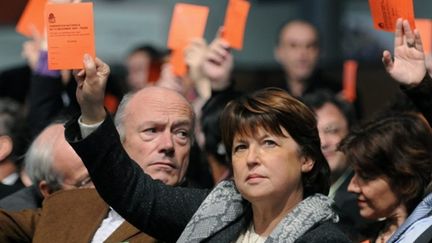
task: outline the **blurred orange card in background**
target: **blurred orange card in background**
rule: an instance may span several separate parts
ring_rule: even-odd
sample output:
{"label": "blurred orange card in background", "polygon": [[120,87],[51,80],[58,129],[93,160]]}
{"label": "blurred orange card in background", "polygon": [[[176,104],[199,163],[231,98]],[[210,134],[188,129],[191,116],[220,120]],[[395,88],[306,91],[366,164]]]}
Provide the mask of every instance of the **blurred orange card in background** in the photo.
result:
{"label": "blurred orange card in background", "polygon": [[173,49],[171,53],[169,61],[171,65],[173,74],[180,77],[186,75],[187,71],[187,66],[185,62],[184,55],[184,49]]}
{"label": "blurred orange card in background", "polygon": [[225,40],[229,43],[231,48],[234,48],[238,50],[242,50],[243,44],[244,36],[247,19],[250,7],[250,3],[245,0],[229,0],[225,17],[224,25],[223,38]]}
{"label": "blurred orange card in background", "polygon": [[356,93],[357,73],[358,65],[357,61],[353,60],[348,60],[344,62],[343,75],[343,96],[347,101],[351,102],[351,103],[355,101],[356,97]]}
{"label": "blurred orange card in background", "polygon": [[373,20],[375,29],[384,31],[393,32],[395,31],[395,27],[396,21],[399,18],[407,19],[409,22],[412,29],[416,28],[415,27],[414,18],[414,13],[413,0],[369,0],[369,5]]}
{"label": "blurred orange card in background", "polygon": [[42,36],[44,32],[44,10],[47,0],[29,0],[17,24],[16,29],[17,32],[23,35],[31,38],[33,33],[32,32],[32,27],[36,31]]}
{"label": "blurred orange card in background", "polygon": [[416,19],[415,22],[417,30],[420,32],[422,42],[423,46],[424,52],[426,55],[431,54],[432,48],[432,20],[430,19]]}
{"label": "blurred orange card in background", "polygon": [[171,23],[167,45],[171,49],[184,48],[192,38],[203,37],[206,25],[209,12],[209,8],[205,6],[202,6],[190,4],[179,3],[175,5],[172,18]]}
{"label": "blurred orange card in background", "polygon": [[47,33],[48,55],[48,69],[52,70],[67,69],[79,69],[83,68],[83,57],[85,53],[90,54],[94,59],[95,55],[94,32],[93,7],[93,3],[71,3],[69,4],[47,4],[45,10],[45,17]]}

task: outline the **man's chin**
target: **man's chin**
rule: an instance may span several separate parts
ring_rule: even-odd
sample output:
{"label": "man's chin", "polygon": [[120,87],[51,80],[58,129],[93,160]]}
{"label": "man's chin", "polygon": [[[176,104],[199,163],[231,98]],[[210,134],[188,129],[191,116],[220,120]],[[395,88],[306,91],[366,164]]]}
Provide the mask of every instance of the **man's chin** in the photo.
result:
{"label": "man's chin", "polygon": [[162,182],[167,185],[175,185],[176,183],[176,179],[171,176],[164,174],[166,175],[157,175],[152,179],[158,180]]}

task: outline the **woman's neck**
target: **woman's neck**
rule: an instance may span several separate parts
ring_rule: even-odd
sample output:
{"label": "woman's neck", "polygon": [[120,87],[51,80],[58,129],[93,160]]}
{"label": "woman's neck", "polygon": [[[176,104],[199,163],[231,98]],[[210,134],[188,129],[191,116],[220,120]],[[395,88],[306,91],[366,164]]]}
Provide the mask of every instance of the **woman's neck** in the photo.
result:
{"label": "woman's neck", "polygon": [[394,212],[391,216],[386,219],[386,223],[384,227],[380,232],[376,240],[376,243],[381,243],[387,242],[390,238],[400,226],[401,226],[408,216],[407,211],[405,206],[399,206]]}
{"label": "woman's neck", "polygon": [[303,193],[292,194],[292,195],[284,200],[278,200],[264,201],[256,202],[252,203],[253,221],[255,232],[261,236],[266,237],[270,234],[282,219],[297,206],[297,204],[303,200]]}

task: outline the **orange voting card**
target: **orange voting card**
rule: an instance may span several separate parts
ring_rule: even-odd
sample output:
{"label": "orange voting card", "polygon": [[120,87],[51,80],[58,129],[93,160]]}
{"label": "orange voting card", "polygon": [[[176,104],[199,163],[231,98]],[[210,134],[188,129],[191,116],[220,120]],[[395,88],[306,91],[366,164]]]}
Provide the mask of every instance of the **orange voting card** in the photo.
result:
{"label": "orange voting card", "polygon": [[29,0],[20,18],[16,27],[16,31],[21,34],[28,37],[32,37],[32,27],[36,31],[42,36],[44,32],[44,10],[47,0]]}
{"label": "orange voting card", "polygon": [[205,29],[209,12],[209,8],[205,6],[194,5],[190,4],[179,3],[175,5],[172,17],[168,40],[168,48],[173,49],[184,48],[192,38],[203,37]]}
{"label": "orange voting card", "polygon": [[354,102],[356,98],[356,89],[357,71],[358,65],[357,61],[353,60],[348,60],[344,62],[343,77],[343,95],[346,100],[350,102]]}
{"label": "orange voting card", "polygon": [[184,58],[184,50],[183,48],[179,48],[177,49],[173,49],[170,56],[170,62],[174,75],[181,77],[187,74],[187,67]]}
{"label": "orange voting card", "polygon": [[416,28],[415,27],[414,18],[414,13],[413,0],[369,0],[369,4],[374,24],[374,29],[392,32],[396,31],[395,30],[396,19],[400,18],[407,19],[409,22],[412,29]]}
{"label": "orange voting card", "polygon": [[69,4],[47,4],[45,10],[45,17],[47,33],[48,53],[48,67],[50,70],[69,69],[78,69],[83,68],[83,57],[85,53],[90,54],[94,59],[95,55],[94,32],[93,7],[93,3],[71,3]]}
{"label": "orange voting card", "polygon": [[242,49],[243,45],[244,34],[248,15],[250,7],[250,3],[245,0],[229,0],[228,4],[225,18],[224,25],[223,39],[229,43],[231,48],[234,48],[240,50]]}
{"label": "orange voting card", "polygon": [[420,32],[422,42],[424,50],[424,53],[427,55],[431,54],[432,48],[432,20],[430,19],[416,19],[415,22],[417,30]]}

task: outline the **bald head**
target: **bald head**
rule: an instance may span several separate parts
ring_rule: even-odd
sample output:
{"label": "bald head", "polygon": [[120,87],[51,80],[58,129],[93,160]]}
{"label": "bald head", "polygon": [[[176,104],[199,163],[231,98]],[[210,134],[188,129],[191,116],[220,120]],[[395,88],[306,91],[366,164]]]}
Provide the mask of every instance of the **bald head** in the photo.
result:
{"label": "bald head", "polygon": [[153,178],[160,180],[169,185],[177,185],[183,180],[188,164],[190,148],[192,141],[192,134],[194,123],[194,114],[191,106],[187,100],[179,93],[170,89],[159,87],[147,87],[134,94],[126,96],[119,107],[118,113],[116,116],[116,124],[122,139],[124,147],[129,156],[137,162],[143,170]]}
{"label": "bald head", "polygon": [[58,140],[62,138],[63,134],[64,128],[62,124],[52,124],[45,128],[36,138],[34,142],[35,143],[39,144],[40,143],[50,143],[55,144]]}
{"label": "bald head", "polygon": [[[162,87],[158,87],[153,87],[145,88],[136,93],[131,99],[129,103],[130,103],[125,109],[128,114],[136,112],[137,110],[155,107],[157,109],[161,109],[165,112],[171,113],[176,111],[180,109],[184,112],[192,117],[193,113],[192,107],[185,97],[178,92],[174,90]],[[145,104],[145,106],[141,105]]]}

